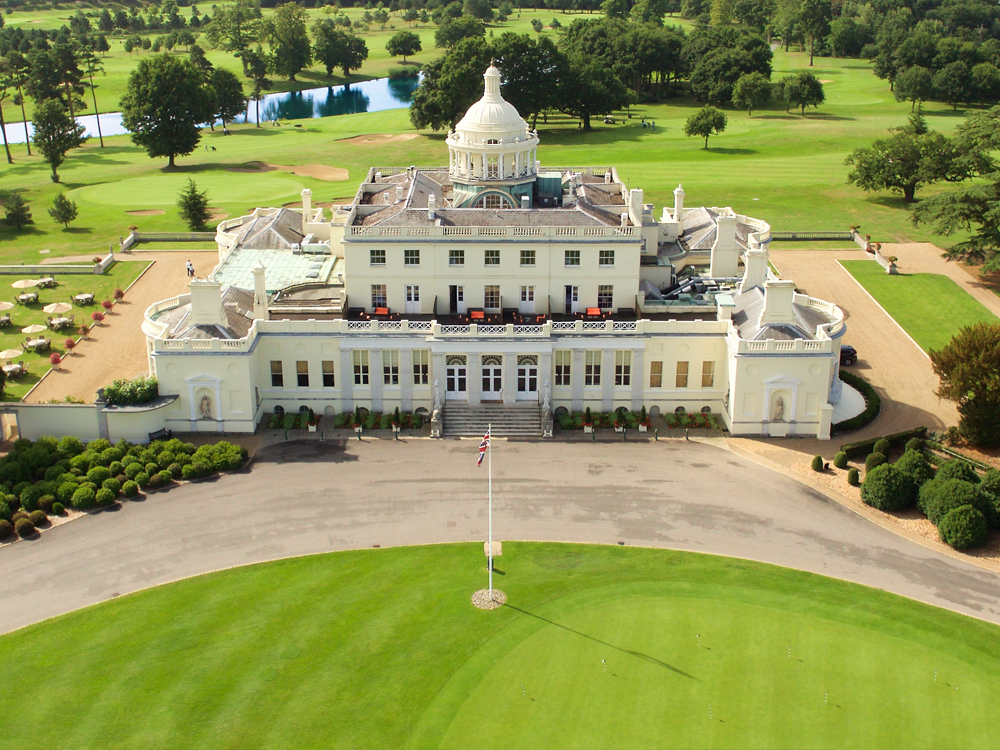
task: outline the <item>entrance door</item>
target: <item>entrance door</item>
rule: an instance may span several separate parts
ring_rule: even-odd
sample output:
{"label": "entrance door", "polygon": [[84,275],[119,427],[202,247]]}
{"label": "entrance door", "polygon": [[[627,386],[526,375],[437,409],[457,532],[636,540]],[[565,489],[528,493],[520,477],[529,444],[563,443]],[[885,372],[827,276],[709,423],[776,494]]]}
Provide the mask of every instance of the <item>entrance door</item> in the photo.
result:
{"label": "entrance door", "polygon": [[533,314],[535,311],[535,286],[521,286],[519,312],[523,314]]}
{"label": "entrance door", "polygon": [[467,399],[467,371],[466,358],[463,356],[449,356],[446,362],[446,400]]}
{"label": "entrance door", "polygon": [[482,360],[482,393],[481,397],[483,401],[496,401],[502,399],[502,389],[503,385],[502,370],[502,357],[498,356],[484,356]]}
{"label": "entrance door", "polygon": [[406,285],[405,312],[408,314],[418,314],[421,312],[420,307],[420,293],[419,286],[413,285]]}
{"label": "entrance door", "polygon": [[538,372],[537,357],[532,355],[523,355],[518,357],[517,376],[517,396],[518,400],[537,400],[538,382]]}
{"label": "entrance door", "polygon": [[567,285],[565,288],[565,314],[573,314],[579,312],[579,297],[578,286],[573,286]]}
{"label": "entrance door", "polygon": [[466,313],[466,306],[464,296],[464,286],[451,285],[449,288],[449,310],[451,315],[460,314]]}

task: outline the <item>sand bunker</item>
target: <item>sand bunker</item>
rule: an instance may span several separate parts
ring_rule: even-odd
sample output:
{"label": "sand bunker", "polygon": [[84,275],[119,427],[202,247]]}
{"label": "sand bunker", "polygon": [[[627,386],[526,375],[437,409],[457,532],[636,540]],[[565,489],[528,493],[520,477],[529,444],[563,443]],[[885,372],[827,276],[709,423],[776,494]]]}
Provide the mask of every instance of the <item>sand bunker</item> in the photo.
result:
{"label": "sand bunker", "polygon": [[819,82],[822,84],[826,84],[833,83],[833,80],[829,79],[821,79]]}
{"label": "sand bunker", "polygon": [[256,161],[246,163],[241,167],[230,167],[227,171],[239,173],[254,173],[276,171],[282,171],[300,176],[304,176],[326,181],[341,181],[349,179],[349,172],[345,169],[315,164],[294,166],[280,165]]}
{"label": "sand bunker", "polygon": [[367,134],[345,139],[339,139],[338,142],[355,144],[378,143],[396,142],[413,140],[420,135],[416,133],[393,134]]}
{"label": "sand bunker", "polygon": [[161,215],[165,214],[165,211],[160,209],[146,209],[142,210],[132,210],[126,211],[127,214],[137,216],[152,216]]}

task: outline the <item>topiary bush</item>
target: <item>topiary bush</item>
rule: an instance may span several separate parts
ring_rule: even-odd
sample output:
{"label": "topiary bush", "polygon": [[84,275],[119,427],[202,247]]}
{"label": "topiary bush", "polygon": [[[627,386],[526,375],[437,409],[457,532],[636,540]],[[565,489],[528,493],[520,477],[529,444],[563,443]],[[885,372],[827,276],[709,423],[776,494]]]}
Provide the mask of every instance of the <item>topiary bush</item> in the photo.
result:
{"label": "topiary bush", "polygon": [[839,469],[844,469],[848,468],[848,457],[846,453],[840,450],[835,456],[833,462],[835,467]]}
{"label": "topiary bush", "polygon": [[0,520],[9,521],[13,513],[8,503],[4,500],[0,500]]}
{"label": "topiary bush", "polygon": [[101,457],[106,462],[105,466],[115,462],[120,462],[124,454],[122,450],[116,446],[112,446],[101,452]]}
{"label": "topiary bush", "polygon": [[28,512],[35,511],[38,507],[38,499],[44,494],[42,489],[37,485],[33,485],[22,490],[19,497],[21,508]]}
{"label": "topiary bush", "polygon": [[139,491],[138,483],[130,480],[122,484],[122,494],[127,498],[132,498],[137,496]]}
{"label": "topiary bush", "polygon": [[38,505],[39,509],[47,514],[52,512],[52,507],[56,501],[55,497],[49,493],[39,498]]}
{"label": "topiary bush", "polygon": [[35,527],[41,527],[49,524],[47,514],[41,510],[37,510],[29,513],[29,519]]}
{"label": "topiary bush", "polygon": [[84,445],[76,436],[63,436],[58,443],[58,449],[64,456],[71,457],[78,455],[84,451]]}
{"label": "topiary bush", "polygon": [[922,452],[916,451],[906,451],[902,457],[895,462],[894,466],[909,477],[918,488],[933,478],[935,473],[933,468],[924,456]]}
{"label": "topiary bush", "polygon": [[175,461],[168,466],[166,470],[170,473],[173,479],[177,479],[181,478],[182,474],[182,468],[181,464]]}
{"label": "topiary bush", "polygon": [[14,532],[14,528],[10,521],[6,520],[0,520],[0,540],[8,537]]}
{"label": "topiary bush", "polygon": [[824,467],[824,462],[822,456],[817,455],[813,457],[811,463],[811,467],[813,471],[819,472],[823,471]]}
{"label": "topiary bush", "polygon": [[144,468],[141,463],[136,462],[128,464],[124,468],[124,473],[127,478],[133,481],[139,473],[143,472]]}
{"label": "topiary bush", "polygon": [[103,487],[95,492],[95,501],[98,507],[105,507],[115,502],[115,494],[109,489]]}
{"label": "topiary bush", "polygon": [[919,506],[931,522],[938,525],[943,517],[952,510],[963,505],[970,505],[978,509],[983,500],[976,486],[969,482],[958,479],[949,479],[938,477],[925,484],[921,489],[919,496]]}
{"label": "topiary bush", "polygon": [[952,459],[941,464],[937,471],[936,476],[941,479],[957,479],[975,484],[979,483],[980,477],[973,467],[968,463],[959,459]]}
{"label": "topiary bush", "polygon": [[907,441],[905,448],[905,452],[914,451],[923,451],[924,447],[924,442],[921,438],[914,437]]}
{"label": "topiary bush", "polygon": [[882,438],[875,442],[873,448],[873,452],[880,453],[887,456],[891,447],[889,440]]}
{"label": "topiary bush", "polygon": [[112,492],[113,496],[117,496],[121,491],[121,483],[115,478],[110,478],[105,480],[102,484],[102,489],[106,489]]}
{"label": "topiary bush", "polygon": [[54,515],[61,516],[65,511],[64,504],[58,502],[53,503],[51,514]]}
{"label": "topiary bush", "polygon": [[153,489],[157,489],[161,487],[164,483],[162,477],[157,473],[149,477],[147,483],[149,488]]}
{"label": "topiary bush", "polygon": [[170,464],[174,463],[175,459],[175,455],[172,451],[164,450],[158,456],[156,462],[160,470],[166,470]]}
{"label": "topiary bush", "polygon": [[913,505],[914,501],[914,485],[908,477],[900,472],[892,464],[880,464],[867,473],[861,488],[861,499],[868,505],[877,509],[888,512],[903,510]]}
{"label": "topiary bush", "polygon": [[29,517],[25,511],[19,510],[13,514],[11,518],[11,522],[16,524],[17,520],[25,519]]}
{"label": "topiary bush", "polygon": [[971,505],[963,505],[951,510],[942,517],[938,527],[940,536],[943,541],[956,549],[962,550],[969,549],[983,545],[987,541],[988,535],[987,523],[983,514]]}
{"label": "topiary bush", "polygon": [[108,469],[113,477],[123,473],[124,467],[123,463],[120,461],[113,461],[108,465]]}
{"label": "topiary bush", "polygon": [[152,461],[146,463],[144,469],[145,473],[151,476],[159,472],[160,469],[157,463]]}
{"label": "topiary bush", "polygon": [[877,452],[872,452],[865,460],[865,465],[866,473],[877,467],[886,463],[886,457],[883,453]]}
{"label": "topiary bush", "polygon": [[150,480],[150,476],[145,472],[140,472],[134,479],[139,488],[146,488],[149,484]]}
{"label": "topiary bush", "polygon": [[22,518],[17,520],[13,527],[19,537],[24,538],[31,536],[36,532],[35,526],[32,523],[28,518]]}
{"label": "topiary bush", "polygon": [[101,486],[105,480],[111,478],[112,474],[108,468],[101,466],[97,466],[90,469],[87,473],[87,480],[98,486]]}
{"label": "topiary bush", "polygon": [[64,505],[71,503],[73,495],[80,486],[75,482],[66,482],[59,485],[56,494],[56,499]]}
{"label": "topiary bush", "polygon": [[86,509],[94,507],[96,500],[96,495],[95,491],[87,487],[79,487],[72,496],[71,503],[75,509]]}
{"label": "topiary bush", "polygon": [[173,481],[173,477],[170,471],[166,470],[162,470],[156,475],[159,476],[163,484],[169,484]]}

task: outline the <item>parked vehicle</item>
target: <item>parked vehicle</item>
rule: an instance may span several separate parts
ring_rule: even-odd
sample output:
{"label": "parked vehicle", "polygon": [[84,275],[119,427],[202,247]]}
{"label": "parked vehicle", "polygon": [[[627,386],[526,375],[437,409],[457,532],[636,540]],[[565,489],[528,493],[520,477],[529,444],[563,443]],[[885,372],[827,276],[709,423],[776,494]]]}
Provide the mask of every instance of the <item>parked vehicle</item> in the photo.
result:
{"label": "parked vehicle", "polygon": [[841,365],[849,367],[855,364],[858,358],[857,351],[853,346],[847,345],[842,345],[840,352],[840,361]]}

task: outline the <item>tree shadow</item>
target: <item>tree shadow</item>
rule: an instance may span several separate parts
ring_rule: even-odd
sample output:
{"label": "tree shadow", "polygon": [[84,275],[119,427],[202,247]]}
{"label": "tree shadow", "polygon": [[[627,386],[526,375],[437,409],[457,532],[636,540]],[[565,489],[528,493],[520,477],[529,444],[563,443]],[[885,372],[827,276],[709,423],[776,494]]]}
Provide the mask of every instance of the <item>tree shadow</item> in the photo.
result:
{"label": "tree shadow", "polygon": [[728,155],[749,155],[758,153],[756,149],[738,148],[710,147],[704,150],[713,153]]}
{"label": "tree shadow", "polygon": [[69,227],[62,230],[64,233],[73,234],[91,234],[93,230],[88,227]]}
{"label": "tree shadow", "polygon": [[823,112],[807,112],[804,116],[800,116],[800,119],[818,119],[832,121],[853,121],[857,118],[831,114]]}
{"label": "tree shadow", "polygon": [[774,115],[755,115],[750,119],[775,120],[798,120],[802,118],[797,115],[793,115],[789,112],[784,114]]}

